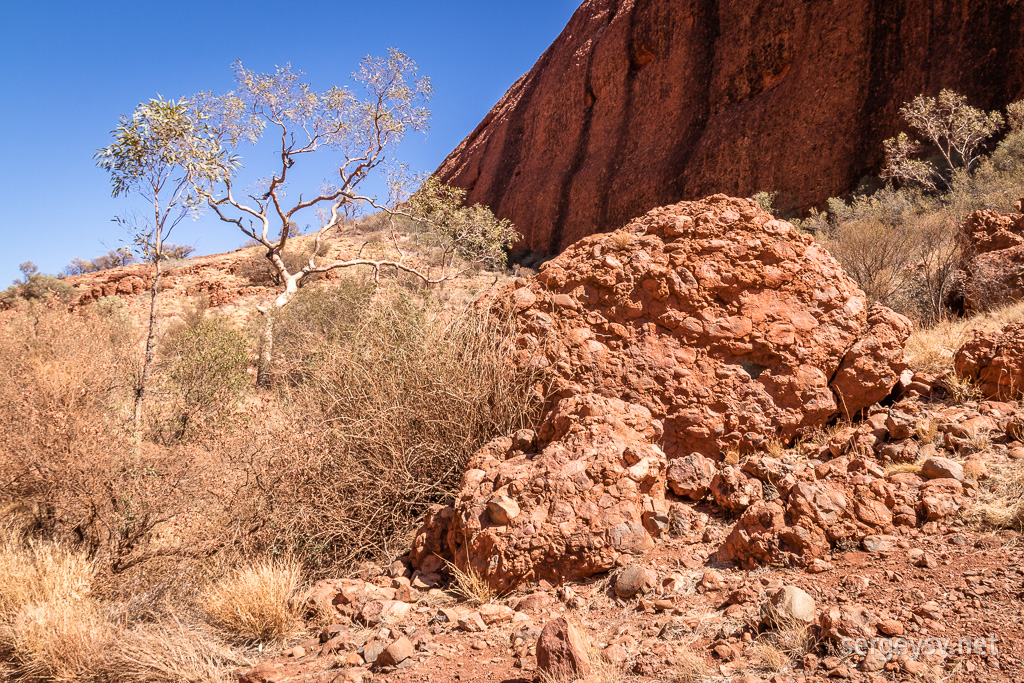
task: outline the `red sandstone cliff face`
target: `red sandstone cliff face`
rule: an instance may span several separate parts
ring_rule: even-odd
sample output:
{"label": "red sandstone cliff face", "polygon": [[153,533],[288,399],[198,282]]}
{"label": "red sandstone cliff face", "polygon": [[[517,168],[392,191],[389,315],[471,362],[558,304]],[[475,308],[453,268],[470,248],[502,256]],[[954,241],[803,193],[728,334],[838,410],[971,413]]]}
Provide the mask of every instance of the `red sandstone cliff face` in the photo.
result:
{"label": "red sandstone cliff face", "polygon": [[444,180],[469,190],[469,200],[490,205],[499,215],[512,219],[525,235],[524,246],[552,254],[590,233],[617,228],[653,207],[720,192],[746,197],[760,190],[778,190],[780,209],[803,208],[850,190],[864,175],[876,172],[881,159],[881,141],[900,128],[898,108],[915,95],[950,88],[967,94],[977,105],[997,108],[1024,95],[1024,3],[1006,0],[586,0],[536,66],[516,84],[438,170]]}

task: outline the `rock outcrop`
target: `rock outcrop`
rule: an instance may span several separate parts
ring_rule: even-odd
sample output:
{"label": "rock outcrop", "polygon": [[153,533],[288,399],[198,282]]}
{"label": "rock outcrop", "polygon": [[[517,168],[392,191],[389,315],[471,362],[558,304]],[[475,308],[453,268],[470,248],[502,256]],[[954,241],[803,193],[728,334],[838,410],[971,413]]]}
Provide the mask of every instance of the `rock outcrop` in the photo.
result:
{"label": "rock outcrop", "polygon": [[764,489],[786,473],[768,457],[743,466],[710,465],[730,454],[750,453],[777,440],[790,443],[800,431],[820,426],[840,413],[855,414],[889,394],[903,370],[902,347],[910,332],[910,322],[884,308],[867,306],[864,295],[830,255],[786,222],[775,220],[752,201],[718,196],[655,210],[613,234],[587,237],[544,266],[536,279],[519,279],[498,295],[493,305],[498,315],[514,315],[521,324],[516,363],[548,369],[550,408],[538,431],[495,440],[472,458],[455,505],[434,510],[416,540],[410,560],[418,567],[438,556],[472,568],[502,590],[529,580],[571,581],[611,569],[620,556],[647,551],[672,521],[666,486],[692,500],[710,495],[719,506],[737,514],[764,505]]}
{"label": "rock outcrop", "polygon": [[978,333],[958,350],[954,358],[954,367],[957,375],[970,381],[977,386],[986,397],[1001,400],[1015,400],[1024,397],[1024,323],[1015,323],[1007,326],[996,332],[988,333]]}
{"label": "rock outcrop", "polygon": [[761,190],[778,191],[777,204],[785,210],[807,207],[851,190],[863,176],[876,173],[882,159],[882,141],[902,128],[898,109],[913,97],[947,88],[966,94],[977,107],[998,108],[1024,95],[1024,7],[1021,3],[925,0],[749,3],[736,0],[586,0],[532,70],[522,77],[437,170],[443,180],[468,190],[468,200],[491,206],[499,216],[513,220],[525,236],[524,247],[552,255],[592,232],[612,230],[653,207],[721,192],[747,197]]}
{"label": "rock outcrop", "polygon": [[968,215],[960,229],[958,237],[964,256],[964,262],[955,295],[960,299],[956,304],[968,313],[984,311],[1004,303],[1024,298],[1024,215],[1018,213],[1004,214],[994,211],[978,211]]}

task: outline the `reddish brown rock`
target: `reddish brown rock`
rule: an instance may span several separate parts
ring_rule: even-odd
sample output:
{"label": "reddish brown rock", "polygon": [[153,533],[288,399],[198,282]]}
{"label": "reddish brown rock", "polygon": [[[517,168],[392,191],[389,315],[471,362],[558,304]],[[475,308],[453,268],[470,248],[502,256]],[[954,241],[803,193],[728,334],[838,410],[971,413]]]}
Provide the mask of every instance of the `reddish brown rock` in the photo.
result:
{"label": "reddish brown rock", "polygon": [[1024,298],[1024,214],[1003,214],[993,211],[979,211],[968,215],[960,229],[958,237],[964,253],[964,264],[956,294],[960,299],[959,303],[966,312],[976,312],[990,309],[1006,302]]}
{"label": "reddish brown rock", "polygon": [[997,332],[987,333],[979,332],[959,349],[954,358],[955,371],[960,376],[976,384],[986,397],[1002,400],[1024,398],[1024,323],[1015,323],[1007,326]]}
{"label": "reddish brown rock", "polygon": [[[610,570],[621,555],[644,552],[669,524],[665,469],[674,456],[692,455],[720,459],[726,451],[752,452],[774,437],[790,442],[801,429],[819,426],[842,411],[828,378],[841,378],[846,409],[855,413],[889,392],[902,369],[901,349],[910,324],[881,308],[868,313],[863,294],[828,254],[785,222],[775,220],[751,201],[719,196],[656,210],[611,236],[588,237],[545,266],[534,280],[519,279],[497,297],[494,307],[502,316],[512,312],[522,323],[515,360],[522,365],[549,368],[551,404],[528,453],[518,449],[514,438],[498,438],[472,458],[453,506],[432,510],[409,555],[414,567],[437,556],[473,568],[501,590],[525,581],[563,582]],[[762,481],[781,478],[782,464],[759,457],[724,471],[707,484],[719,506],[738,513],[763,497]],[[705,460],[691,460],[692,477],[677,468],[672,478],[681,493],[698,498],[711,469]]]}
{"label": "reddish brown rock", "polygon": [[714,461],[697,453],[676,457],[670,462],[667,472],[667,481],[674,494],[696,501],[702,500],[710,491],[711,483],[718,471]]}
{"label": "reddish brown rock", "polygon": [[493,207],[500,216],[512,219],[525,235],[524,247],[553,255],[591,232],[612,230],[652,207],[718,192],[747,196],[761,190],[779,191],[778,204],[785,210],[817,204],[850,190],[864,175],[876,173],[883,159],[882,141],[903,128],[898,108],[921,93],[935,94],[941,86],[966,94],[978,107],[999,108],[1024,94],[1024,74],[1019,57],[1023,44],[1024,5],[954,0],[937,8],[927,0],[881,3],[858,0],[842,3],[783,1],[758,9],[738,0],[709,3],[674,0],[587,0],[529,73],[522,77],[437,170],[444,180],[469,190],[469,200]]}
{"label": "reddish brown rock", "polygon": [[538,669],[556,681],[571,681],[588,676],[592,669],[586,640],[573,625],[560,618],[548,623],[542,631],[537,643],[536,650]]}
{"label": "reddish brown rock", "polygon": [[[525,328],[519,339],[519,362],[552,369],[555,399],[593,392],[645,406],[666,427],[662,446],[670,459],[695,452],[718,460],[726,450],[753,451],[771,437],[791,442],[799,429],[822,423],[841,412],[855,413],[889,394],[903,370],[902,346],[911,329],[906,319],[878,306],[870,311],[863,294],[828,253],[787,223],[775,220],[751,201],[718,196],[654,210],[613,234],[589,236],[543,267],[535,280],[521,280],[498,298],[498,308],[515,311]],[[558,307],[553,300],[561,295],[573,299],[578,307]]]}

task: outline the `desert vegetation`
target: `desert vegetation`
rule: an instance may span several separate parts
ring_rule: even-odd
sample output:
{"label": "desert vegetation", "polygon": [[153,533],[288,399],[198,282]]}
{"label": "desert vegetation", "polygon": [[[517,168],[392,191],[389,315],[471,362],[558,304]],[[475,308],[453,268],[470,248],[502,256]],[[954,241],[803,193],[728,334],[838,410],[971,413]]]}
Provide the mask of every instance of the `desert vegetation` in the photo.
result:
{"label": "desert vegetation", "polygon": [[[152,396],[141,439],[130,429],[135,381],[139,369],[138,330],[122,308],[105,300],[70,313],[56,298],[22,302],[0,325],[0,355],[6,360],[0,378],[1,496],[5,534],[1,562],[45,573],[27,576],[5,569],[6,581],[22,583],[0,588],[0,642],[14,674],[44,680],[82,680],[107,676],[124,680],[199,680],[218,666],[242,662],[245,648],[277,641],[295,630],[302,587],[315,578],[342,574],[364,560],[388,561],[408,545],[411,531],[428,506],[452,495],[468,457],[490,439],[530,424],[537,408],[533,378],[510,371],[505,362],[507,329],[471,310],[452,310],[428,292],[379,287],[371,281],[352,280],[300,291],[291,306],[281,311],[277,352],[281,378],[270,391],[254,392],[250,367],[257,339],[225,324],[200,306],[161,334],[157,345]],[[123,637],[134,645],[114,655],[109,644]],[[148,644],[171,641],[166,659]]]}
{"label": "desert vegetation", "polygon": [[1010,211],[1024,190],[1024,101],[1011,104],[1005,113],[985,112],[971,106],[963,96],[944,90],[937,98],[920,96],[900,110],[912,134],[904,133],[886,142],[887,159],[881,178],[890,182],[876,191],[856,194],[848,199],[829,199],[827,209],[798,222],[802,228],[814,233],[872,298],[904,314],[923,326],[930,326],[957,314],[955,275],[968,256],[958,238],[958,229],[969,212],[986,209]]}

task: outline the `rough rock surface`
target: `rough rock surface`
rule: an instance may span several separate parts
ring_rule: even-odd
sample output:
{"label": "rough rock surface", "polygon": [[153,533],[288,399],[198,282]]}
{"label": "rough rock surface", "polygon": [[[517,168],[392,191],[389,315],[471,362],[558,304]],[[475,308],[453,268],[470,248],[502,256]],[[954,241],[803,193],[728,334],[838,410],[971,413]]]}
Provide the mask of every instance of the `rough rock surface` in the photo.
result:
{"label": "rough rock surface", "polygon": [[1024,298],[1024,215],[1018,213],[1004,214],[994,211],[978,211],[968,215],[961,227],[958,237],[965,255],[964,263],[956,293],[961,300],[953,303],[961,305],[965,312],[983,311],[1007,302]]}
{"label": "rough rock surface", "polygon": [[988,333],[978,333],[958,350],[954,358],[955,371],[960,376],[973,382],[986,397],[1003,400],[1021,398],[1024,394],[1024,323],[1015,323],[1007,326],[996,332]]}
{"label": "rough rock surface", "polygon": [[[473,457],[454,506],[434,510],[416,538],[411,559],[416,567],[439,556],[473,568],[500,589],[535,580],[570,581],[612,569],[619,557],[646,551],[671,522],[666,482],[692,499],[710,492],[718,505],[734,513],[759,507],[766,487],[786,474],[768,458],[711,472],[704,460],[690,460],[667,477],[666,470],[675,457],[698,455],[715,462],[727,453],[749,453],[773,441],[791,442],[799,431],[819,426],[842,412],[856,413],[889,394],[903,370],[901,349],[911,329],[908,321],[880,307],[868,310],[863,294],[828,253],[787,223],[775,220],[751,201],[719,196],[655,210],[615,233],[586,238],[543,267],[535,280],[517,279],[493,303],[498,312],[514,314],[523,324],[518,340],[518,363],[551,369],[551,404],[536,438],[498,438]],[[840,382],[840,394],[829,380]]]}
{"label": "rough rock surface", "polygon": [[571,681],[591,674],[592,667],[587,650],[587,642],[576,628],[561,617],[547,624],[541,633],[536,646],[538,669],[558,681]]}
{"label": "rough rock surface", "polygon": [[553,255],[591,232],[612,230],[653,207],[720,192],[747,197],[761,190],[779,191],[778,203],[785,210],[817,204],[851,190],[864,175],[876,172],[882,160],[882,141],[902,128],[898,108],[922,92],[933,95],[943,86],[965,94],[978,106],[999,108],[1023,95],[1024,7],[1021,3],[925,0],[749,3],[736,0],[709,2],[686,0],[586,0],[530,72],[522,77],[439,168],[442,179],[469,190],[469,200],[485,204],[517,224],[528,248]]}

